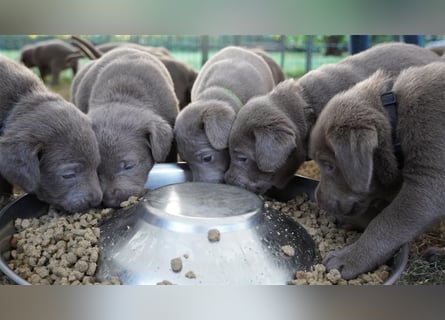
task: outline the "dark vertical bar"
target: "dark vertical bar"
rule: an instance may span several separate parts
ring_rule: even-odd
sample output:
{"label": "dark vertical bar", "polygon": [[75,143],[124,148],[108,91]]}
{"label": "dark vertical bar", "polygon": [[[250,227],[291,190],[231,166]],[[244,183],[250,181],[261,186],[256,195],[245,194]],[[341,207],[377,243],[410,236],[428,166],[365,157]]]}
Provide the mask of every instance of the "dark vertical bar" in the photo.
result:
{"label": "dark vertical bar", "polygon": [[350,53],[351,55],[357,53],[358,53],[367,49],[370,47],[370,36],[368,35],[351,35],[350,38]]}
{"label": "dark vertical bar", "polygon": [[207,35],[203,35],[201,38],[201,45],[202,55],[201,66],[208,60],[209,46],[209,36]]}
{"label": "dark vertical bar", "polygon": [[424,42],[424,36],[420,35],[403,35],[403,41],[406,43],[415,44],[421,46],[423,46]]}
{"label": "dark vertical bar", "polygon": [[313,35],[308,35],[306,38],[306,72],[309,72],[311,69],[312,71],[312,55],[313,39]]}
{"label": "dark vertical bar", "polygon": [[280,37],[280,44],[281,56],[280,65],[283,70],[284,68],[285,52],[285,37],[286,36],[282,35]]}

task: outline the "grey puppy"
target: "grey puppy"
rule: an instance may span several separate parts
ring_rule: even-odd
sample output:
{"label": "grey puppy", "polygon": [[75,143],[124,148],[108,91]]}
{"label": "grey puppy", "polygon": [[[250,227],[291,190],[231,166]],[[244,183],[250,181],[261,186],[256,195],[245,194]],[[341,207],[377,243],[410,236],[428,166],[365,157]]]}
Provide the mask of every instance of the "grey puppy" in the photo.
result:
{"label": "grey puppy", "polygon": [[49,91],[39,78],[21,64],[4,57],[0,57],[0,173],[6,180],[0,179],[3,185],[0,189],[12,191],[10,184],[18,186],[26,192],[34,194],[41,200],[71,212],[82,211],[101,204],[102,193],[96,171],[100,161],[98,144],[89,119],[72,104],[64,100],[60,96]]}
{"label": "grey puppy", "polygon": [[237,113],[244,104],[251,98],[258,95],[264,95],[274,87],[274,81],[269,67],[261,57],[249,50],[238,47],[229,46],[219,51],[206,62],[200,71],[192,89],[191,103],[179,113],[174,130],[178,151],[180,158],[189,164],[194,181],[200,181],[216,183],[222,182],[229,163],[228,140],[230,129]]}
{"label": "grey puppy", "polygon": [[310,72],[297,80],[289,79],[281,83],[271,92],[264,96],[252,99],[239,111],[230,133],[229,144],[231,162],[225,177],[227,183],[241,186],[249,190],[262,194],[272,187],[283,188],[299,167],[307,158],[307,143],[309,134],[316,118],[328,101],[336,94],[369,77],[372,73],[381,68],[393,75],[410,66],[421,65],[440,60],[438,56],[429,50],[415,45],[399,43],[388,43],[378,45],[358,54],[347,57],[337,64],[328,64]]}
{"label": "grey puppy", "polygon": [[[329,253],[324,262],[328,269],[338,269],[344,278],[349,279],[371,270],[387,261],[399,247],[413,239],[445,216],[445,199],[443,195],[445,188],[445,141],[442,135],[445,130],[445,63],[437,62],[421,67],[412,67],[402,72],[394,82],[388,74],[378,71],[368,79],[333,98],[319,116],[310,138],[310,153],[321,168],[321,179],[316,192],[316,198],[320,206],[337,217],[370,221],[362,235],[356,242],[341,249]],[[381,100],[383,94],[396,98],[396,106],[384,107]],[[369,211],[375,211],[373,207],[376,202],[387,203],[369,217]],[[398,149],[401,156],[395,157]]]}
{"label": "grey puppy", "polygon": [[51,85],[55,85],[59,83],[60,72],[71,67],[74,76],[77,72],[78,68],[78,60],[80,57],[68,59],[69,56],[78,52],[78,50],[70,44],[58,39],[53,40],[41,41],[35,44],[23,47],[21,51],[20,60],[23,64],[29,68],[36,67],[39,69],[40,76],[44,81],[46,76],[51,75]]}
{"label": "grey puppy", "polygon": [[148,174],[155,162],[164,162],[171,149],[173,138],[172,128],[178,113],[178,102],[174,92],[172,80],[164,65],[154,56],[140,50],[127,48],[121,48],[110,51],[98,59],[91,62],[84,71],[79,73],[73,83],[77,83],[76,88],[72,94],[73,102],[90,117],[99,143],[101,162],[98,172],[103,192],[103,204],[110,207],[116,207],[130,196],[139,195],[144,191],[144,187]]}
{"label": "grey puppy", "polygon": [[[154,55],[162,62],[169,72],[174,84],[175,93],[179,101],[179,108],[181,109],[191,102],[191,90],[194,82],[197,76],[197,72],[191,67],[185,63],[171,56],[170,52],[166,48],[160,47],[155,47],[140,45],[135,43],[123,42],[113,42],[111,43],[106,43],[96,46],[97,51],[102,54],[118,48],[132,48],[144,51]],[[73,91],[77,90],[77,84],[74,84]],[[82,57],[83,54],[72,55],[74,56]]]}

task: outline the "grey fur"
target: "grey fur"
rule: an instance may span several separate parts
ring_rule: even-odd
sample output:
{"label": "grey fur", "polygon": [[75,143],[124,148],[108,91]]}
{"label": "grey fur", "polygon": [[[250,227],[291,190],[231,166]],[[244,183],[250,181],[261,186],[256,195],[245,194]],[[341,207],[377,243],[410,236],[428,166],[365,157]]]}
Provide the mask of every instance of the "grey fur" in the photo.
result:
{"label": "grey fur", "polygon": [[0,56],[0,124],[3,130],[0,140],[0,173],[10,184],[17,185],[26,192],[33,193],[41,200],[71,212],[82,211],[100,204],[102,195],[96,170],[100,161],[98,144],[89,119],[73,105],[47,89],[43,83],[29,70],[15,61]]}
{"label": "grey fur", "polygon": [[272,73],[275,85],[285,80],[286,78],[285,74],[280,66],[272,57],[267,54],[267,52],[260,48],[251,48],[252,51],[257,54],[264,59],[264,60],[268,65]]}
{"label": "grey fur", "polygon": [[[226,183],[242,186],[252,191],[262,193],[273,187],[283,188],[299,167],[307,158],[307,139],[316,118],[328,101],[336,94],[367,78],[378,69],[382,68],[392,75],[396,75],[402,70],[410,66],[423,65],[441,59],[429,50],[415,45],[400,43],[387,43],[374,46],[366,51],[346,58],[336,64],[328,64],[310,72],[297,80],[288,79],[281,83],[275,90],[264,96],[250,100],[239,112],[231,130],[229,143],[231,162],[225,177]],[[265,142],[259,141],[257,137],[268,137]],[[268,147],[273,145],[270,151],[266,151]],[[294,137],[295,141],[291,143],[290,139]]]}
{"label": "grey fur", "polygon": [[171,148],[173,137],[172,129],[178,112],[178,102],[174,92],[172,79],[164,65],[154,56],[140,50],[127,48],[119,48],[104,54],[100,59],[92,61],[73,81],[73,102],[90,117],[93,123],[93,128],[97,136],[102,160],[98,172],[104,196],[103,201],[106,206],[115,207],[132,195],[139,195],[143,192],[148,173],[156,162],[164,162]]}
{"label": "grey fur", "polygon": [[58,39],[42,41],[35,44],[23,47],[21,51],[20,60],[27,68],[38,67],[42,80],[45,80],[46,75],[51,75],[51,85],[55,85],[59,83],[60,74],[64,69],[71,68],[74,76],[77,72],[78,68],[78,61],[79,57],[71,59],[66,59],[71,55],[79,52],[76,48],[65,42]]}
{"label": "grey fur", "polygon": [[174,130],[179,156],[189,164],[194,181],[200,181],[218,183],[223,182],[224,174],[229,164],[228,143],[228,138],[231,126],[239,109],[252,97],[265,94],[273,88],[274,83],[271,71],[263,59],[249,50],[238,47],[226,47],[210,58],[201,69],[192,89],[191,103],[179,113]]}
{"label": "grey fur", "polygon": [[[389,259],[399,247],[413,239],[445,216],[445,199],[443,195],[445,188],[445,140],[442,135],[445,130],[445,62],[436,62],[425,66],[408,68],[394,80],[382,71],[378,71],[368,79],[333,98],[319,116],[311,135],[309,152],[321,168],[321,179],[315,194],[319,205],[340,219],[365,221],[363,234],[356,242],[342,249],[331,252],[324,261],[328,269],[339,269],[346,280],[371,270]],[[392,145],[389,115],[382,105],[380,95],[390,90],[397,96],[398,127],[405,164],[399,170]],[[374,203],[384,203],[377,209]]]}
{"label": "grey fur", "polygon": [[[197,76],[197,72],[185,63],[173,57],[166,48],[160,47],[143,46],[135,43],[123,42],[113,42],[109,43],[104,43],[95,47],[102,53],[105,53],[118,48],[131,48],[144,51],[154,55],[162,62],[169,72],[174,84],[174,90],[179,102],[179,108],[181,109],[190,103],[191,99],[191,90],[194,82]],[[77,85],[75,85],[73,90],[76,90]]]}

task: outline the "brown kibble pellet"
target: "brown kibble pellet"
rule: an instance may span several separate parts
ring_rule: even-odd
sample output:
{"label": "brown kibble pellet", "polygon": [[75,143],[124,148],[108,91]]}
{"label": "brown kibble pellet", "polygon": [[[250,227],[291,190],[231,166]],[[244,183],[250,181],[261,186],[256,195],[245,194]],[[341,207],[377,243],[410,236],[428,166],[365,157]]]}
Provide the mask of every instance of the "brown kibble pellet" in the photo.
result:
{"label": "brown kibble pellet", "polygon": [[167,280],[163,280],[163,281],[157,283],[157,285],[173,285],[173,283]]}
{"label": "brown kibble pellet", "polygon": [[193,271],[189,271],[185,274],[185,278],[186,277],[190,279],[195,279],[196,277],[195,273]]}
{"label": "brown kibble pellet", "polygon": [[220,231],[217,229],[210,229],[208,232],[208,240],[211,242],[216,242],[220,241],[220,236],[221,238]]}
{"label": "brown kibble pellet", "polygon": [[171,269],[175,272],[180,272],[182,269],[182,259],[179,257],[171,260]]}
{"label": "brown kibble pellet", "polygon": [[288,245],[285,245],[281,247],[281,249],[285,255],[290,256],[288,257],[293,257],[295,254],[295,250],[292,246]]}
{"label": "brown kibble pellet", "polygon": [[[272,208],[281,211],[295,220],[302,225],[315,241],[319,253],[322,259],[331,251],[340,249],[356,241],[359,237],[361,233],[354,231],[347,231],[343,229],[337,229],[334,218],[321,209],[314,203],[310,201],[307,195],[303,194],[297,196],[285,203],[271,199],[271,200],[266,199],[265,204],[265,208]],[[320,264],[315,264],[310,271],[297,271],[295,274],[295,279],[289,281],[290,284],[301,285],[333,284],[338,285],[351,285],[382,284],[387,280],[390,269],[388,266],[381,266],[377,270],[363,275],[359,275],[356,279],[348,280],[341,279],[341,274],[336,270],[327,271],[324,265]]]}
{"label": "brown kibble pellet", "polygon": [[[31,283],[40,284],[97,284],[94,274],[97,269],[97,264],[99,256],[98,240],[100,235],[100,229],[96,226],[104,218],[112,213],[113,209],[90,210],[85,213],[77,213],[70,215],[64,215],[50,206],[48,213],[38,218],[28,219],[15,219],[14,224],[18,232],[13,234],[10,241],[11,249],[6,259],[9,267],[21,277]],[[122,284],[117,277],[113,277],[109,284]]]}

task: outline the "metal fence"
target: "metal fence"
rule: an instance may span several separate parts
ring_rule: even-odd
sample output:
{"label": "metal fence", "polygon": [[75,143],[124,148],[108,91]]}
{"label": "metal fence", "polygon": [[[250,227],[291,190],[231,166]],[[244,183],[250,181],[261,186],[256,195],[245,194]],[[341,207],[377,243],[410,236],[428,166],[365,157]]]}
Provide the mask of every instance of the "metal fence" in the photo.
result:
{"label": "metal fence", "polygon": [[[229,35],[213,36],[153,35],[84,35],[83,37],[97,44],[119,41],[132,42],[150,46],[161,46],[167,48],[173,55],[189,64],[198,70],[207,59],[215,52],[229,45],[234,45],[248,47],[260,47],[267,51],[283,69],[288,76],[299,76],[312,69],[316,68],[322,64],[336,62],[349,54],[350,50],[350,36],[346,35]],[[45,40],[56,38],[69,41],[70,35],[0,35],[0,51],[19,51],[23,46]],[[402,36],[394,35],[371,35],[368,44],[373,45],[381,42],[396,41],[403,41]],[[444,40],[444,35],[423,35],[424,44],[434,41]],[[14,57],[14,53],[9,55]]]}

